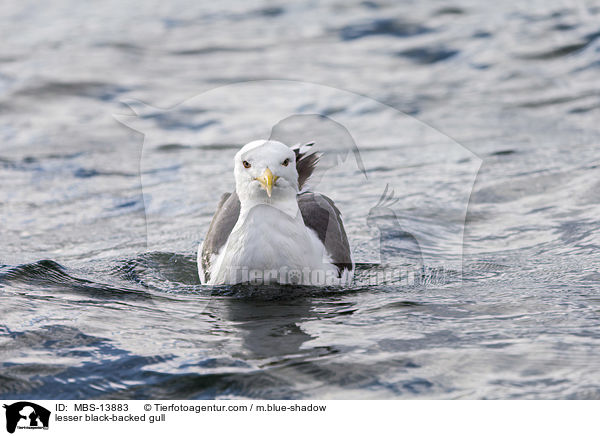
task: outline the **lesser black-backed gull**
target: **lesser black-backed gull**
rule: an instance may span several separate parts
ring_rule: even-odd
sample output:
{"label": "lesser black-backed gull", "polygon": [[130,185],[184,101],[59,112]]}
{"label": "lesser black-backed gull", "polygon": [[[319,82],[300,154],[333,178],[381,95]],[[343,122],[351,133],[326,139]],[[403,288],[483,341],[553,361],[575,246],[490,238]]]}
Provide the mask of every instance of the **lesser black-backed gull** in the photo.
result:
{"label": "lesser black-backed gull", "polygon": [[339,210],[331,199],[323,194],[302,190],[317,164],[318,156],[309,145],[289,147],[280,142],[271,140],[260,140],[247,143],[234,157],[235,192],[223,194],[198,253],[199,276],[203,284],[271,283],[313,285],[331,285],[347,283],[351,279],[354,267],[347,237]]}

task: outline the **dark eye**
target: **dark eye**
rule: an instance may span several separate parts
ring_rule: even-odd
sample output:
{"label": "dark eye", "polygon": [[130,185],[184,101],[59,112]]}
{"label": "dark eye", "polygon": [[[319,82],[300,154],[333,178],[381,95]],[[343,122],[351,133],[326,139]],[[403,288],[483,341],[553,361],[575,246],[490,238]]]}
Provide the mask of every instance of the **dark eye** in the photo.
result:
{"label": "dark eye", "polygon": [[251,164],[247,161],[243,161],[243,166],[246,168],[250,168],[251,166]]}
{"label": "dark eye", "polygon": [[290,161],[290,159],[288,158],[286,159],[282,162],[283,167],[284,166],[288,166],[288,165]]}

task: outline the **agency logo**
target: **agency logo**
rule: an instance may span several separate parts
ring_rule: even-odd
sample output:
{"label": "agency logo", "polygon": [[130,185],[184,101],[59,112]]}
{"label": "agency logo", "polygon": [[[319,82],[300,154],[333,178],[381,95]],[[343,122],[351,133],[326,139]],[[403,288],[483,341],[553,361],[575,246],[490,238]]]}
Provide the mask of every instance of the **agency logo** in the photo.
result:
{"label": "agency logo", "polygon": [[11,405],[2,405],[6,410],[6,429],[10,434],[14,433],[16,429],[25,429],[29,430],[34,429],[48,429],[51,412],[43,407],[31,402],[18,402]]}

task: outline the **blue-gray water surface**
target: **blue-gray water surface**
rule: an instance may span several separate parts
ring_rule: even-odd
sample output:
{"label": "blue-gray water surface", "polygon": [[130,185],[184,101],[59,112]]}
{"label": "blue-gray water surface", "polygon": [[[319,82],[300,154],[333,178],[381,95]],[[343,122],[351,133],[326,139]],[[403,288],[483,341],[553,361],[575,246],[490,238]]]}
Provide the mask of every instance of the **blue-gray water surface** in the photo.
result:
{"label": "blue-gray water surface", "polygon": [[[4,1],[0,14],[0,399],[217,399],[240,398],[271,399],[600,399],[600,80],[600,3],[596,0],[516,2],[436,1],[340,1],[106,2],[90,5],[72,0],[59,0],[41,5],[32,1]],[[357,267],[356,282],[342,289],[243,286],[203,288],[197,279],[196,253],[221,193],[233,188],[232,157],[241,145],[281,129],[290,142],[328,137],[315,126],[321,122],[337,143],[355,145],[360,154],[325,154],[315,187],[331,196],[342,211]],[[370,280],[395,259],[417,267],[411,281]]]}

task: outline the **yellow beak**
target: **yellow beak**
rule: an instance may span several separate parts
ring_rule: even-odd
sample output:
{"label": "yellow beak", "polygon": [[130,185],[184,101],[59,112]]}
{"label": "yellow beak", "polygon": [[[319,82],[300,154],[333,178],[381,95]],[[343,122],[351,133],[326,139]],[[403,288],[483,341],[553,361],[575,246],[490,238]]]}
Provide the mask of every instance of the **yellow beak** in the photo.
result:
{"label": "yellow beak", "polygon": [[267,193],[268,197],[271,197],[273,185],[278,178],[278,176],[274,176],[270,169],[267,167],[263,173],[260,177],[256,178],[260,183],[262,187]]}

